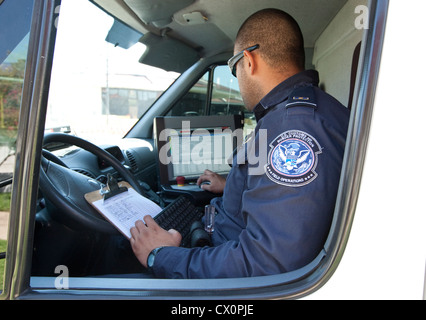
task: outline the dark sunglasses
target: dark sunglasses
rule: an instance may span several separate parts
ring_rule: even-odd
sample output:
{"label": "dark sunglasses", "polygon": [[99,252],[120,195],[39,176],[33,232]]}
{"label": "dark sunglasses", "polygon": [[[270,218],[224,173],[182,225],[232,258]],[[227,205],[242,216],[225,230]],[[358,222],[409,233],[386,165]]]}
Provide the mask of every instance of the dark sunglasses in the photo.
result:
{"label": "dark sunglasses", "polygon": [[250,51],[248,52],[254,51],[254,50],[259,48],[259,45],[257,44],[241,51],[228,60],[228,65],[231,71],[232,75],[236,77],[236,65],[240,59],[241,60],[244,56],[244,51]]}

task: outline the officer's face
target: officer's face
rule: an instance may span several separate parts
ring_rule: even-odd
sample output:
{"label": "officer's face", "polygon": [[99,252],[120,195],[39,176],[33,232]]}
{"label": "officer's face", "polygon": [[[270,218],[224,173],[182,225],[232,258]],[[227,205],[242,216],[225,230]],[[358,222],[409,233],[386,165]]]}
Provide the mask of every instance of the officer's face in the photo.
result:
{"label": "officer's face", "polygon": [[244,103],[247,110],[252,111],[259,101],[259,87],[254,81],[252,76],[250,75],[247,64],[245,63],[245,59],[242,59],[238,64],[236,72],[240,89],[240,92]]}

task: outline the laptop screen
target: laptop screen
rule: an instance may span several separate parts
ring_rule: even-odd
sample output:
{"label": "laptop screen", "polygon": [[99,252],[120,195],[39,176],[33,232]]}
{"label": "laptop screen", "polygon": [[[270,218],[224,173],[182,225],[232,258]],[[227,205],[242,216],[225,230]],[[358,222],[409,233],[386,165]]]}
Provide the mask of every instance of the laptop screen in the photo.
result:
{"label": "laptop screen", "polygon": [[202,173],[207,169],[222,175],[227,175],[230,170],[230,166],[233,151],[242,140],[242,125],[243,117],[240,115],[232,115],[228,116],[208,116],[186,117],[157,117],[154,121],[154,129],[155,143],[157,151],[160,181],[161,186],[176,184],[177,177],[183,176],[187,182],[195,182]]}

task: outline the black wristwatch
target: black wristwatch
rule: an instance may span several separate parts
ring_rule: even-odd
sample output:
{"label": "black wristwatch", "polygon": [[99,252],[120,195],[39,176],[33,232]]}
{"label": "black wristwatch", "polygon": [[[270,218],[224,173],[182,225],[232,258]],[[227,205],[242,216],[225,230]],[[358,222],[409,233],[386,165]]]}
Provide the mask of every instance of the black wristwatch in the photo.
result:
{"label": "black wristwatch", "polygon": [[154,249],[150,252],[150,253],[147,258],[147,266],[149,271],[152,271],[152,269],[154,265],[155,258],[159,251],[165,247],[159,247]]}

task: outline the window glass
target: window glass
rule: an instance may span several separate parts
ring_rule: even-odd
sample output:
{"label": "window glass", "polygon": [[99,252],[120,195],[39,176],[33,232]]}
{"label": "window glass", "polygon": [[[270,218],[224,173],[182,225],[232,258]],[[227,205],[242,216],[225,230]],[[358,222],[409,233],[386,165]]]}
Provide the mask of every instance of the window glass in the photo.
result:
{"label": "window glass", "polygon": [[184,97],[177,102],[169,112],[167,115],[170,116],[192,116],[205,115],[205,112],[207,104],[208,86],[210,71],[208,71],[200,78],[184,96]]}
{"label": "window glass", "polygon": [[147,48],[137,41],[142,35],[136,38],[136,43],[125,45],[126,49],[114,43],[118,33],[114,33],[114,28],[118,23],[110,16],[87,0],[63,0],[60,9],[57,34],[50,87],[46,125],[46,131],[60,131],[64,128],[72,133],[95,143],[100,143],[124,136],[150,107],[155,100],[175,81],[179,74],[174,72],[170,72],[139,63],[139,59]]}
{"label": "window glass", "polygon": [[[0,253],[5,252],[10,206],[11,183],[14,169],[15,152],[19,115],[27,56],[29,39],[29,32],[31,20],[33,4],[32,0],[15,1],[11,0],[6,0],[0,3]],[[0,258],[0,293],[3,287],[4,260]]]}
{"label": "window glass", "polygon": [[212,96],[210,108],[210,115],[218,115],[239,114],[245,111],[245,108],[241,96],[239,89],[238,84],[237,78],[233,77],[229,70],[228,66],[217,66],[214,70]]}
{"label": "window glass", "polygon": [[249,134],[257,124],[252,112],[249,112],[245,107],[240,92],[237,78],[232,75],[228,66],[223,65],[215,67],[214,70],[212,94],[210,109],[210,115],[219,115],[240,114],[244,114],[244,127],[245,135]]}
{"label": "window glass", "polygon": [[[248,112],[245,107],[240,93],[237,78],[233,77],[229,70],[228,66],[222,65],[214,67],[210,70],[206,72],[184,96],[184,97],[177,102],[166,116],[187,116],[210,115],[244,114],[245,120],[244,129],[245,127],[245,134],[249,133],[254,129],[256,122],[252,112]],[[207,98],[211,89],[211,99]],[[212,79],[211,83],[208,79]]]}

